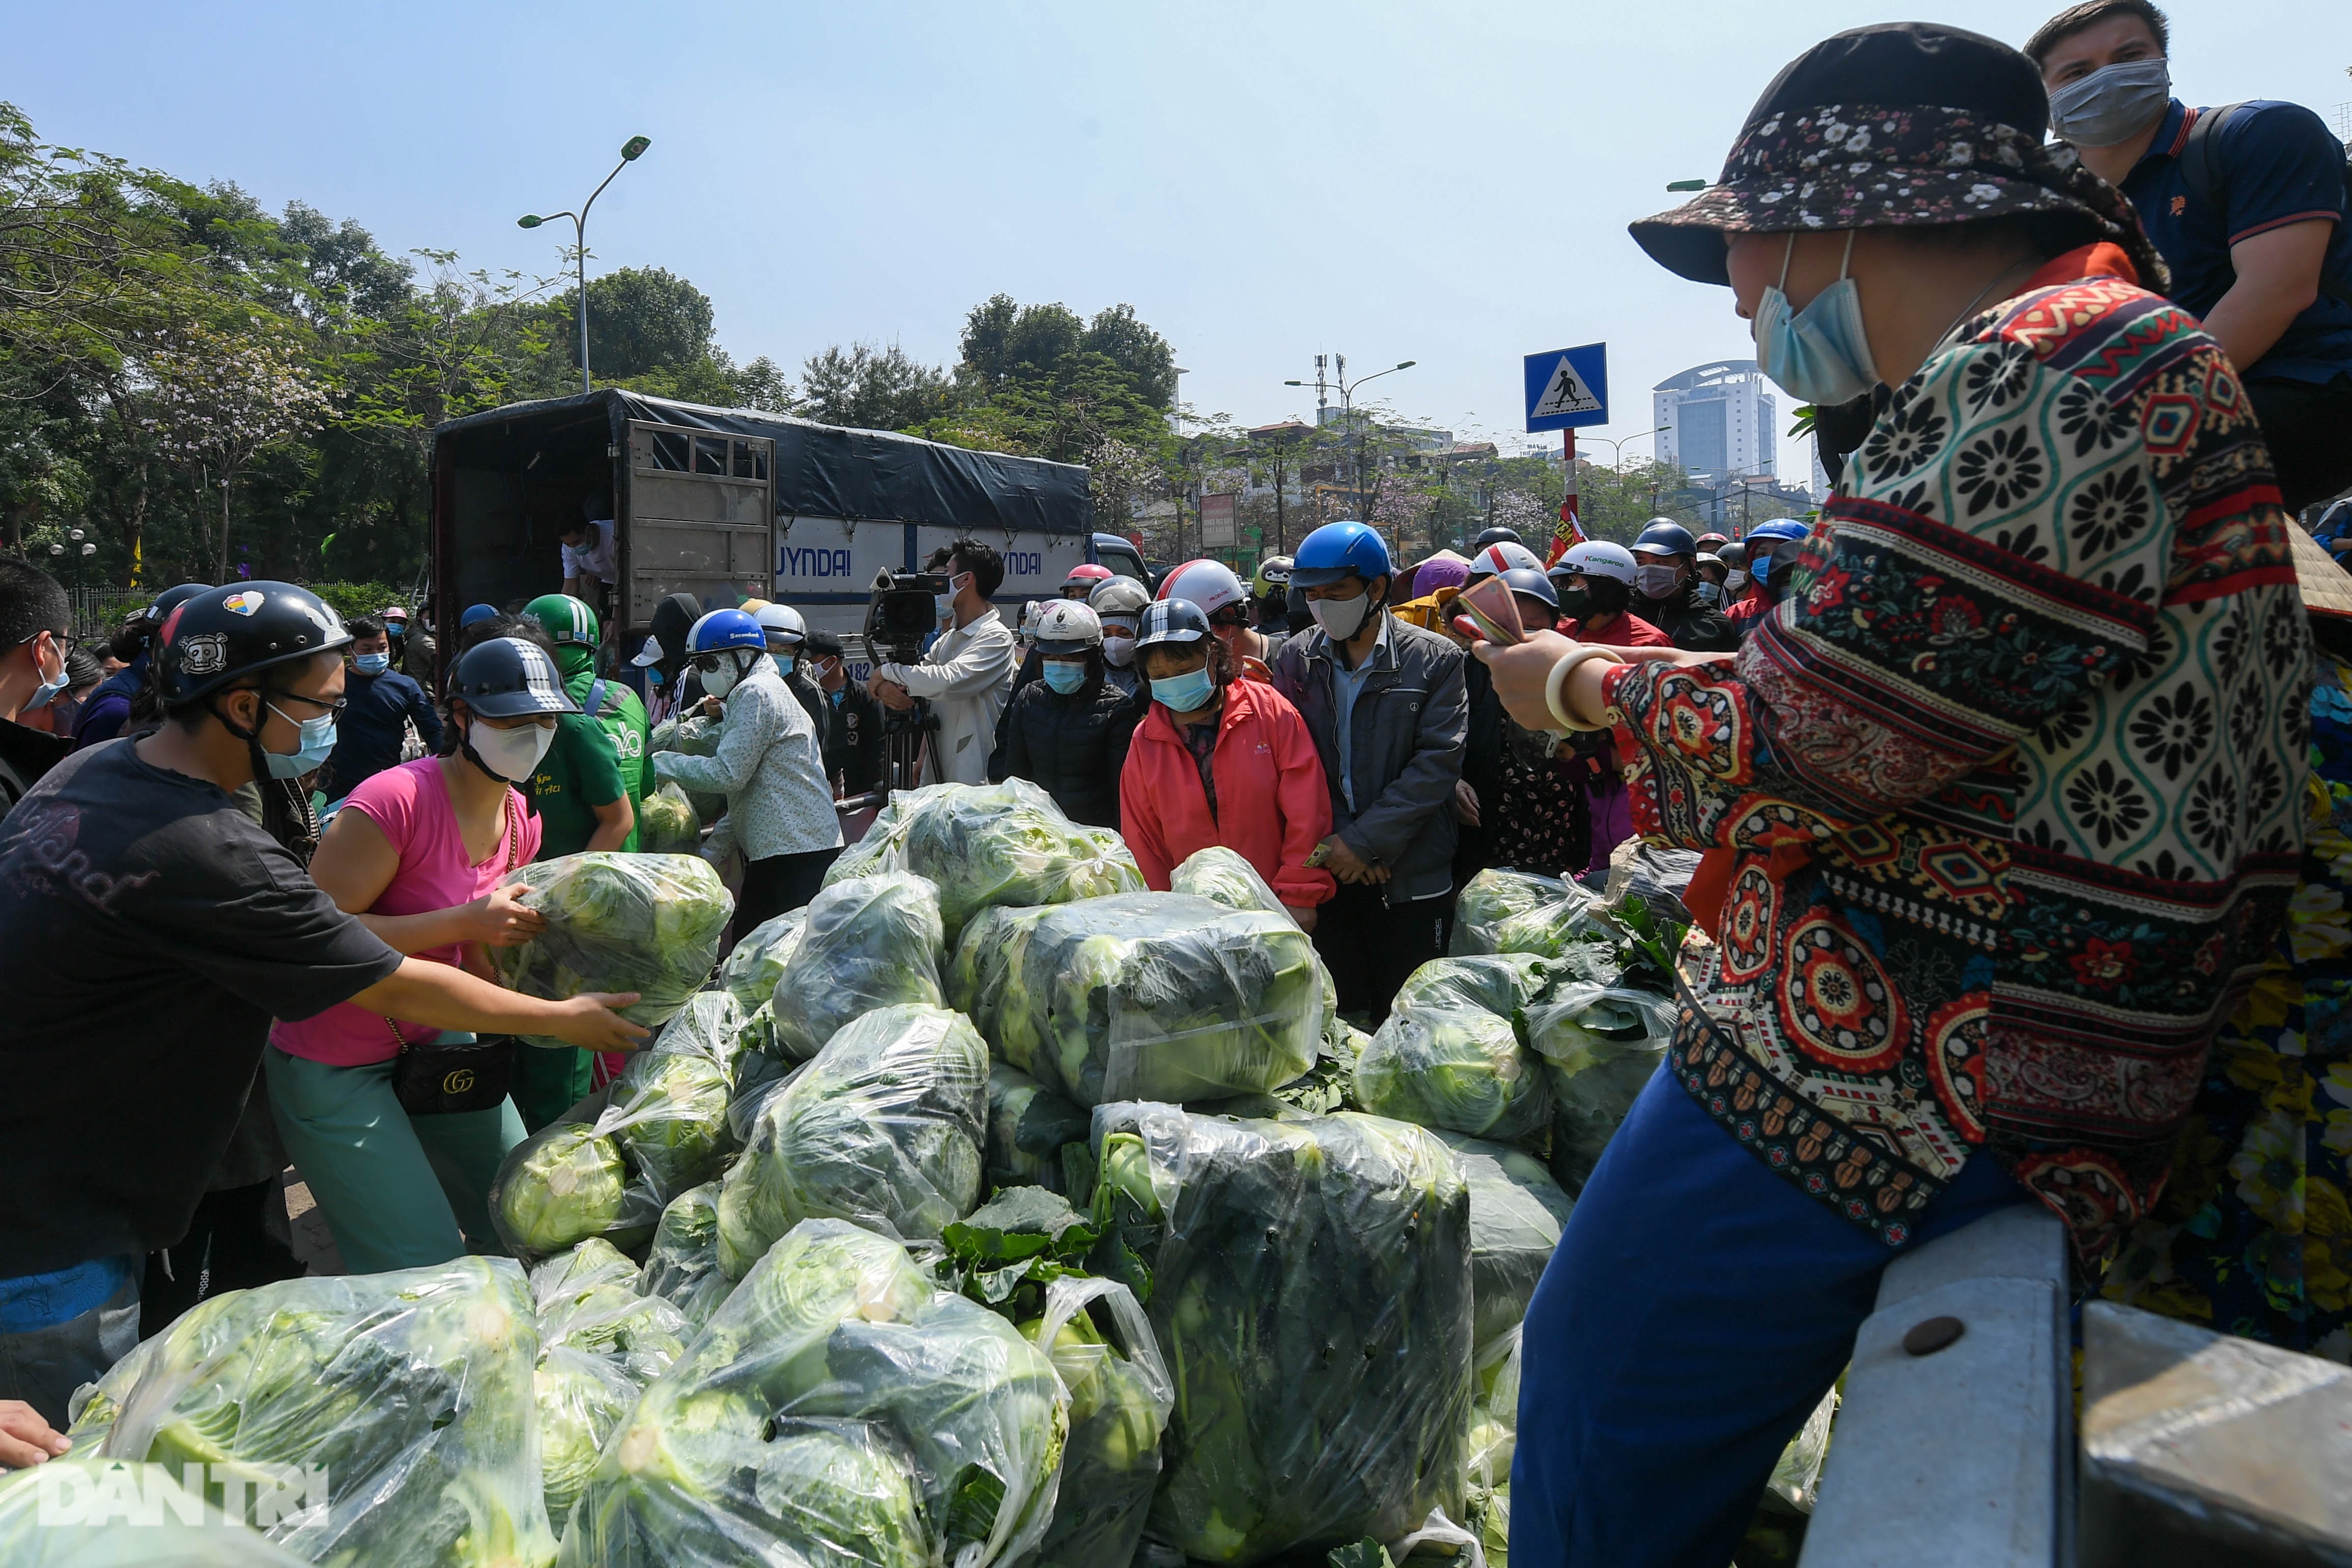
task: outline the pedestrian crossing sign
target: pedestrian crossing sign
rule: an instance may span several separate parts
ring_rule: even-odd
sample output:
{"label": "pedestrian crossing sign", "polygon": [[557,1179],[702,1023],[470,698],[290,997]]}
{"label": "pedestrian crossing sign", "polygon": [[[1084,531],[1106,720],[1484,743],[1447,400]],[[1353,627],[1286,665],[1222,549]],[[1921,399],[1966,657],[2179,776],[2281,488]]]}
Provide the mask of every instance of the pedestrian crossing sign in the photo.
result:
{"label": "pedestrian crossing sign", "polygon": [[1525,358],[1526,429],[1531,433],[1602,424],[1608,423],[1605,354],[1605,343],[1593,344],[1530,355]]}

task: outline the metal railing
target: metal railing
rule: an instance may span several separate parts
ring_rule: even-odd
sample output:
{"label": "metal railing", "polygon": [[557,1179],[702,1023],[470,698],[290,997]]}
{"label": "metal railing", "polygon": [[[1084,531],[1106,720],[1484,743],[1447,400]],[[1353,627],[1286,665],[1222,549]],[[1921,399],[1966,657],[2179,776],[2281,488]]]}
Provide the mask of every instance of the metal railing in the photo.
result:
{"label": "metal railing", "polygon": [[128,617],[144,609],[154,598],[152,591],[109,587],[71,587],[68,590],[71,611],[72,637],[77,641],[102,641],[110,636]]}

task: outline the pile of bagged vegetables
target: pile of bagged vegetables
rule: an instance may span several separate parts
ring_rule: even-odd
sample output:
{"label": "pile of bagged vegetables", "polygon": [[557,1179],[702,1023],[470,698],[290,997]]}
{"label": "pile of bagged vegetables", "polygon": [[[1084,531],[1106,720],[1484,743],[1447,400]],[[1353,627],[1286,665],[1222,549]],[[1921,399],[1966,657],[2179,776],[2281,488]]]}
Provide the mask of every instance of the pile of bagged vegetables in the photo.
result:
{"label": "pile of bagged vegetables", "polygon": [[[1370,1563],[1404,1538],[1464,1542],[1460,1563],[1504,1558],[1522,1320],[1591,1166],[1667,1050],[1678,903],[1654,863],[1611,893],[1489,871],[1463,890],[1453,954],[1417,969],[1370,1034],[1344,1020],[1314,946],[1239,855],[1206,850],[1150,894],[1116,834],[1070,823],[1039,790],[1021,783],[900,794],[809,905],[719,946],[732,904],[707,863],[688,854],[579,854],[523,873],[548,931],[498,958],[506,983],[541,996],[635,989],[652,1037],[612,1084],[512,1150],[489,1194],[504,1258],[372,1276],[301,1279],[205,1301],[76,1397],[74,1466],[202,1461],[219,1477],[293,1463],[327,1467],[320,1504],[208,1522],[217,1561],[479,1568],[771,1564],[784,1568],[1108,1568]],[[0,1561],[50,1561],[20,1492],[0,1480]],[[667,842],[691,843],[697,803],[678,799]]]}

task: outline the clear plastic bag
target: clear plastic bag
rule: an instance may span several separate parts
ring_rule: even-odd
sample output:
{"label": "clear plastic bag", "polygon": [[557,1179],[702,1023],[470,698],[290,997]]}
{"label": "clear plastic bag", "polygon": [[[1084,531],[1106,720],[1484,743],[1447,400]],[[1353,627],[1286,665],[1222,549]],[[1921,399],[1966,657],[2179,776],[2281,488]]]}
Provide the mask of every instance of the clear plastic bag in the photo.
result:
{"label": "clear plastic bag", "polygon": [[661,1206],[648,1186],[636,1180],[614,1136],[597,1134],[592,1122],[557,1121],[525,1138],[509,1151],[493,1177],[488,1202],[494,1228],[509,1252],[529,1265],[595,1236],[625,1249],[642,1243],[657,1219]]}
{"label": "clear plastic bag", "polygon": [[1286,915],[1236,910],[1199,898],[1148,893],[1089,900],[1037,911],[1015,935],[1019,952],[994,1009],[995,1044],[1006,1060],[1082,1107],[1129,1098],[1177,1103],[1268,1092],[1306,1073],[1315,1061],[1324,1020],[1319,970],[1310,941]]}
{"label": "clear plastic bag", "polygon": [[887,1236],[936,1239],[946,1224],[970,1214],[982,1197],[988,1062],[984,1043],[962,1015],[929,1006],[901,1005],[869,1013],[839,1031],[800,1073],[768,1095],[752,1120],[743,1154],[723,1177],[719,1203],[720,1265],[730,1278],[741,1278],[778,1238],[806,1218],[841,1218]]}
{"label": "clear plastic bag", "polygon": [[210,1501],[172,1483],[180,1478],[140,1471],[124,1461],[86,1458],[77,1453],[17,1471],[0,1470],[0,1561],[14,1568],[308,1568],[310,1560],[286,1551],[247,1523],[257,1517],[249,1501],[241,1521],[230,1521],[218,1503],[219,1488]]}
{"label": "clear plastic bag", "polygon": [[[1234,850],[1215,844],[1195,852],[1171,873],[1171,893],[1202,897],[1234,909],[1254,910],[1288,916],[1288,910],[1252,864]],[[1323,1039],[1326,1055],[1336,1055],[1348,1027],[1339,1015],[1335,982],[1318,952],[1314,957],[1319,977],[1324,1009]]]}
{"label": "clear plastic bag", "polygon": [[720,963],[713,984],[731,994],[747,1014],[769,1002],[806,925],[809,910],[804,906],[773,917],[739,938],[734,947]]}
{"label": "clear plastic bag", "polygon": [[1579,1195],[1605,1146],[1670,1049],[1675,1018],[1674,1000],[1647,992],[1570,982],[1559,985],[1529,1013],[1529,1041],[1544,1060],[1554,1103],[1550,1170],[1566,1192]]}
{"label": "clear plastic bag", "polygon": [[540,1318],[542,1350],[560,1345],[605,1357],[640,1386],[660,1375],[682,1353],[694,1330],[677,1308],[662,1297],[643,1295],[637,1291],[638,1267],[603,1239],[592,1239],[534,1267],[529,1278]]}
{"label": "clear plastic bag", "polygon": [[596,1134],[614,1137],[658,1204],[692,1186],[717,1178],[736,1146],[728,1116],[733,1085],[730,1068],[742,1014],[732,996],[724,991],[698,992],[662,1032],[652,1049],[635,1052],[612,1089],[606,1107],[593,1124]]}
{"label": "clear plastic bag", "polygon": [[594,1469],[603,1446],[642,1394],[642,1385],[607,1357],[561,1344],[542,1352],[532,1380],[540,1426],[543,1490],[548,1516],[559,1533],[581,1490]]}
{"label": "clear plastic bag", "polygon": [[[1622,943],[1622,934],[1606,917],[1596,897],[1574,883],[1507,870],[1491,869],[1478,873],[1463,887],[1457,900],[1450,953],[1455,956],[1509,952],[1531,953],[1580,966],[1594,961],[1608,963],[1607,950]],[[1578,953],[1578,948],[1602,948],[1601,954]]]}
{"label": "clear plastic bag", "polygon": [[1826,1393],[1802,1427],[1785,1447],[1766,1486],[1767,1501],[1809,1516],[1817,1503],[1817,1490],[1840,1401],[1839,1392],[1834,1386]]}
{"label": "clear plastic bag", "polygon": [[1661,927],[1688,927],[1694,921],[1682,898],[1699,865],[1702,852],[1651,844],[1638,839],[1627,839],[1612,852],[1602,900],[1612,915],[1636,904],[1645,905],[1652,919]]}
{"label": "clear plastic bag", "polygon": [[713,1181],[681,1193],[664,1209],[635,1287],[641,1294],[661,1296],[677,1307],[690,1327],[698,1331],[733,1287],[719,1264],[718,1213],[719,1182]]}
{"label": "clear plastic bag", "polygon": [[[641,998],[620,1015],[650,1029],[664,1023],[681,1009],[710,975],[734,902],[712,865],[697,856],[587,852],[525,865],[510,879],[527,887],[520,902],[547,916],[547,929],[521,946],[488,949],[501,984],[525,995],[558,1000],[586,992],[638,992]],[[544,1046],[571,1050],[563,1041],[522,1036]]]}
{"label": "clear plastic bag", "polygon": [[1552,965],[1538,956],[1513,953],[1433,960],[1417,968],[1400,988],[1386,1019],[1355,1061],[1352,1080],[1354,1102],[1367,1112],[1475,1136],[1505,1139],[1523,1137],[1540,1130],[1550,1115],[1550,1092],[1525,1039],[1525,1009],[1549,979]]}
{"label": "clear plastic bag", "polygon": [[951,943],[983,908],[999,905],[1042,905],[1143,889],[1141,873],[1117,833],[1081,827],[1064,815],[1042,788],[1016,778],[993,786],[943,784],[901,792],[882,810],[860,844],[839,859],[825,878],[829,884],[886,869],[911,871],[936,883],[947,937]]}
{"label": "clear plastic bag", "polygon": [[367,1563],[372,1568],[441,1568],[445,1563],[544,1563],[555,1549],[544,1505],[532,1375],[540,1344],[536,1316],[522,1270],[511,1260],[469,1257],[435,1267],[360,1276],[308,1277],[223,1294],[203,1301],[74,1396],[71,1435],[84,1456],[164,1463],[176,1476],[189,1463],[211,1464],[215,1478],[237,1466],[323,1466],[328,1490],[326,1507],[298,1511],[263,1532],[305,1561]]}
{"label": "clear plastic bag", "polygon": [[1031,1009],[1015,1007],[1009,1017],[1003,1002],[1008,986],[1023,966],[1029,936],[1049,906],[995,906],[983,911],[965,926],[942,979],[949,1005],[969,1016],[985,1038],[1026,1072],[1034,1061],[1038,1036]]}
{"label": "clear plastic bag", "polygon": [[637,812],[640,852],[661,854],[695,854],[701,846],[701,825],[698,810],[682,787],[672,780],[644,795]]}
{"label": "clear plastic bag", "polygon": [[1089,1113],[1045,1089],[1027,1075],[999,1061],[989,1068],[987,1138],[984,1152],[986,1182],[992,1186],[1038,1186],[1058,1193],[1066,1191],[1062,1150],[1071,1145],[1085,1145],[1090,1128]]}
{"label": "clear plastic bag", "polygon": [[936,887],[922,876],[897,870],[840,882],[825,888],[807,907],[805,926],[772,990],[777,1043],[795,1061],[810,1058],[842,1027],[870,1011],[907,1002],[939,1006],[945,1000],[938,973],[945,951]]}
{"label": "clear plastic bag", "polygon": [[[1065,1278],[1047,1287],[1044,1315],[1021,1329],[1031,1343],[1045,1346],[1068,1397],[1069,1431],[1054,1517],[1039,1550],[1034,1568],[1086,1568],[1131,1563],[1144,1529],[1161,1469],[1160,1441],[1174,1398],[1173,1386],[1144,1312],[1127,1286],[1110,1280]],[[1106,1339],[1088,1311],[1093,1304],[1110,1319],[1112,1333]]]}
{"label": "clear plastic bag", "polygon": [[1192,1114],[1171,1105],[1127,1103],[1101,1106],[1095,1115],[1098,1217],[1113,1212],[1130,1239],[1142,1239],[1152,1284],[1148,1314],[1178,1393],[1164,1453],[1167,1470],[1151,1512],[1151,1535],[1202,1560],[1249,1564],[1307,1544],[1402,1537],[1439,1507],[1458,1508],[1466,1459],[1474,1326],[1469,1191],[1451,1151],[1429,1133],[1407,1124],[1354,1113],[1279,1122]]}
{"label": "clear plastic bag", "polygon": [[566,1568],[733,1568],[740,1563],[975,1568],[1020,1559],[1038,1544],[1054,1512],[1068,1405],[1052,1362],[998,1315],[936,1287],[899,1244],[838,1220],[801,1223],[770,1249],[719,1309],[685,1357],[648,1390],[604,1452],[573,1513],[560,1559]]}
{"label": "clear plastic bag", "polygon": [[1489,1347],[1517,1330],[1574,1205],[1540,1160],[1518,1149],[1455,1134],[1439,1134],[1454,1155],[1469,1186],[1478,1351],[1482,1360]]}
{"label": "clear plastic bag", "polygon": [[1478,1348],[1474,1363],[1475,1387],[1469,1454],[1468,1474],[1474,1497],[1480,1490],[1507,1484],[1516,1448],[1516,1427],[1520,1383],[1522,1331],[1516,1323],[1507,1333]]}
{"label": "clear plastic bag", "polygon": [[[719,737],[718,723],[697,714],[666,719],[650,732],[649,744],[651,752],[671,751],[681,755],[709,757],[717,755]],[[694,790],[682,791],[697,817],[698,828],[717,821],[727,810],[727,801],[723,793]],[[646,771],[652,771],[649,758]]]}

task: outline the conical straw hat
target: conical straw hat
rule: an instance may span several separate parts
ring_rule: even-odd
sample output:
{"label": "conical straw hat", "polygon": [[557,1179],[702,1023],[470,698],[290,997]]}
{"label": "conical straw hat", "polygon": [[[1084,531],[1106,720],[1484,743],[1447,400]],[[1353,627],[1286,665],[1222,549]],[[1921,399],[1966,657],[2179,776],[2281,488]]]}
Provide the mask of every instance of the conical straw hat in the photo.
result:
{"label": "conical straw hat", "polygon": [[2308,612],[2352,618],[2352,576],[2301,526],[2289,524],[2300,590]]}

